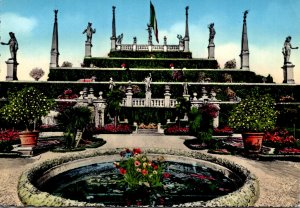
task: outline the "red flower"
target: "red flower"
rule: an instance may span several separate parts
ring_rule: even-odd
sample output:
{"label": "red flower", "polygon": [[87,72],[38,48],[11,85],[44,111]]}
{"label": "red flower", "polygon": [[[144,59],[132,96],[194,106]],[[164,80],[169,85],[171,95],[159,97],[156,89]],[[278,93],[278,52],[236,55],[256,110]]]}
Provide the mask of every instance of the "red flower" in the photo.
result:
{"label": "red flower", "polygon": [[142,152],[140,148],[134,148],[133,150],[133,154],[136,155],[137,154],[141,154],[141,152]]}
{"label": "red flower", "polygon": [[122,175],[126,174],[126,169],[122,168],[119,169],[119,170]]}
{"label": "red flower", "polygon": [[145,168],[144,170],[143,168],[142,173],[144,176],[148,174],[148,172]]}
{"label": "red flower", "polygon": [[170,178],[171,174],[169,173],[163,173],[163,177],[166,178]]}
{"label": "red flower", "polygon": [[126,66],[125,62],[124,64],[123,62],[121,65],[122,68],[125,68]]}
{"label": "red flower", "polygon": [[157,164],[156,166],[155,164],[153,167],[154,170],[157,170],[158,168]]}
{"label": "red flower", "polygon": [[172,62],[170,65],[170,68],[174,67],[174,64]]}

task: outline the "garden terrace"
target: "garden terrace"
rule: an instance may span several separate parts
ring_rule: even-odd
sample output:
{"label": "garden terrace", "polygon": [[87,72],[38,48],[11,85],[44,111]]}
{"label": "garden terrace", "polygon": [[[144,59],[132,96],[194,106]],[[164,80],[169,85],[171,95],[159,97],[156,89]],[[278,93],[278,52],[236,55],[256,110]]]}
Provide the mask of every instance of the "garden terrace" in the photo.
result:
{"label": "garden terrace", "polygon": [[170,68],[170,64],[172,64],[177,68],[192,68],[199,69],[204,68],[217,69],[218,67],[218,63],[216,60],[212,59],[202,59],[198,58],[198,59],[175,58],[167,58],[169,59],[161,58],[111,58],[97,57],[93,57],[89,58],[85,57],[83,64],[87,67],[94,66],[102,68],[116,68],[121,67],[122,64],[126,64],[126,67],[133,68]]}
{"label": "garden terrace", "polygon": [[[237,69],[177,69],[177,66],[175,69],[165,68],[147,68],[149,69],[141,68],[130,68],[122,69],[119,65],[118,68],[86,68],[74,67],[70,68],[66,67],[50,68],[50,71],[48,81],[76,81],[80,79],[89,79],[93,76],[95,76],[97,81],[108,81],[112,77],[114,81],[126,81],[130,80],[135,82],[142,81],[151,73],[152,80],[156,82],[171,82],[182,81],[186,80],[189,82],[200,82],[202,79],[209,78],[211,82],[225,82],[224,76],[226,74],[231,76],[233,82],[237,82],[258,83],[262,83],[264,77],[260,75],[256,75],[254,72]],[[184,76],[176,78],[176,71],[182,71]],[[265,80],[268,82],[273,82],[272,78],[270,78]]]}
{"label": "garden terrace", "polygon": [[[258,90],[259,94],[270,93],[279,103],[281,96],[293,96],[294,100],[291,102],[300,102],[300,85],[296,84],[285,84],[263,83],[228,83],[206,82],[189,82],[189,93],[193,99],[193,94],[195,91],[200,99],[202,87],[205,87],[209,94],[210,90],[214,88],[217,92],[217,99],[224,101],[228,100],[225,90],[229,87],[236,92],[237,97],[244,98],[254,87]],[[0,97],[7,98],[8,91],[16,91],[26,87],[32,86],[38,89],[51,98],[56,98],[64,92],[68,88],[73,90],[73,92],[77,94],[85,88],[93,88],[96,98],[102,90],[104,99],[109,90],[109,82],[89,82],[89,83],[74,81],[49,81],[45,82],[41,81],[12,81],[10,82],[0,82]],[[165,85],[169,84],[171,89],[170,92],[172,98],[182,97],[183,87],[183,82],[153,82],[151,85],[152,98],[164,98],[164,93]],[[131,82],[132,85],[137,85],[142,91],[132,96],[137,98],[144,97],[144,82]],[[128,86],[128,82],[121,82],[115,81],[116,89],[122,86],[125,91]]]}

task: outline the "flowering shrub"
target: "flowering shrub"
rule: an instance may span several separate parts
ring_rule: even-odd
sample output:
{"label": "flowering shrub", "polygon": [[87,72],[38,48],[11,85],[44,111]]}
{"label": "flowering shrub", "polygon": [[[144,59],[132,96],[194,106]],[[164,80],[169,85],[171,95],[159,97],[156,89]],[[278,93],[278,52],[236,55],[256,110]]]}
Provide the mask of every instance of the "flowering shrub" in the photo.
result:
{"label": "flowering shrub", "polygon": [[300,154],[300,149],[298,148],[284,148],[282,149],[281,149],[277,152],[280,154]]}
{"label": "flowering shrub", "polygon": [[282,128],[276,128],[271,131],[265,133],[263,139],[263,145],[273,147],[289,147],[294,145],[297,140],[291,135],[289,133],[286,129]]}
{"label": "flowering shrub", "polygon": [[125,68],[126,66],[125,62],[124,64],[123,62],[121,65],[122,68]]}
{"label": "flowering shrub", "polygon": [[170,68],[174,68],[174,64],[172,63],[168,66],[170,66]]}
{"label": "flowering shrub", "polygon": [[115,127],[114,124],[108,124],[103,127],[99,127],[94,130],[95,135],[96,134],[107,133],[113,133],[128,134],[132,133],[132,130],[130,126],[125,124],[120,124]]}
{"label": "flowering shrub", "polygon": [[26,87],[21,90],[15,93],[9,94],[8,101],[9,99],[9,103],[2,108],[0,112],[3,116],[3,118],[10,122],[16,123],[20,123],[24,124],[27,130],[32,127],[35,122],[43,116],[46,116],[49,112],[54,106],[55,104],[53,100],[47,98],[44,94],[33,87]]}
{"label": "flowering shrub", "polygon": [[182,70],[175,70],[174,72],[173,70],[172,78],[173,76],[173,80],[178,81],[183,81],[184,75]]}
{"label": "flowering shrub", "polygon": [[228,120],[229,126],[233,128],[239,132],[264,132],[275,127],[276,122],[278,113],[277,112],[274,105],[275,101],[270,95],[251,95],[242,100],[234,109],[231,113]]}
{"label": "flowering shrub", "polygon": [[140,187],[155,188],[159,188],[163,187],[162,180],[164,175],[161,160],[155,161],[150,160],[147,156],[142,154],[141,148],[134,148],[132,151],[128,149],[125,150],[120,153],[122,160],[114,163],[116,167],[124,177],[124,181],[128,186],[129,188],[134,189]]}
{"label": "flowering shrub", "polygon": [[189,128],[187,127],[179,127],[178,125],[174,125],[172,126],[171,126],[165,129],[164,132],[167,135],[188,135],[189,133]]}
{"label": "flowering shrub", "polygon": [[6,152],[11,150],[12,149],[12,145],[18,142],[19,136],[19,132],[14,130],[8,129],[10,130],[6,130],[0,131],[0,152]]}
{"label": "flowering shrub", "polygon": [[[57,97],[59,98],[57,99],[74,99],[78,98],[78,95],[74,93],[73,92],[71,89],[67,89],[63,91],[65,92]],[[60,101],[56,102],[58,103],[58,111],[61,112],[65,109],[65,108],[74,106],[77,103],[75,102],[65,102]]]}
{"label": "flowering shrub", "polygon": [[216,118],[218,115],[220,109],[219,108],[216,104],[206,104],[208,105],[203,105],[205,106],[201,107],[201,112],[207,115],[212,118]]}

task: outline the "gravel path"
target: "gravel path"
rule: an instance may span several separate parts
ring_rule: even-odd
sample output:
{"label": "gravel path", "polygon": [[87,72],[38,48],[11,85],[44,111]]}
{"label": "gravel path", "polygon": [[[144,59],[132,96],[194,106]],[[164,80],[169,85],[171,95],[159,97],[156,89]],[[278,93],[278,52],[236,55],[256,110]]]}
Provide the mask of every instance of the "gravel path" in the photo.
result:
{"label": "gravel path", "polygon": [[[300,204],[300,163],[285,161],[274,161],[268,162],[252,160],[237,156],[225,155],[214,155],[217,157],[222,157],[242,165],[250,170],[259,178],[260,184],[260,196],[255,205],[256,206],[294,207]],[[0,206],[22,206],[17,194],[17,185],[19,177],[23,171],[33,166],[35,163],[56,157],[62,154],[73,154],[71,153],[57,153],[47,152],[31,158],[0,158]],[[108,143],[101,147],[99,147],[104,149],[108,148],[125,147],[137,147],[170,148],[188,150],[183,144],[183,142],[186,137],[166,136],[130,135],[101,135]],[[206,150],[200,151],[206,153]]]}

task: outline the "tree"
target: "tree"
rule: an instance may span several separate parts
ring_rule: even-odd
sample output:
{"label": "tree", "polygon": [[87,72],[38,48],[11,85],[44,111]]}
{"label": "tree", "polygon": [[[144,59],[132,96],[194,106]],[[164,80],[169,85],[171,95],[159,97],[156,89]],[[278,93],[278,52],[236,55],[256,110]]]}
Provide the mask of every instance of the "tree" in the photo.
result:
{"label": "tree", "polygon": [[41,68],[35,67],[37,68],[33,68],[30,72],[30,76],[36,80],[37,82],[42,76],[43,78],[43,76],[45,73],[42,68]]}
{"label": "tree", "polygon": [[121,106],[122,101],[125,95],[125,93],[117,89],[117,90],[110,91],[107,95],[107,101],[106,99],[107,104],[107,108],[109,113],[113,118],[114,116],[114,124],[116,128],[117,122],[117,116],[120,114]]}
{"label": "tree", "polygon": [[191,105],[190,101],[187,100],[183,97],[178,97],[177,100],[176,109],[176,113],[178,117],[178,123],[180,127],[180,118],[184,116],[185,114],[190,112]]}

